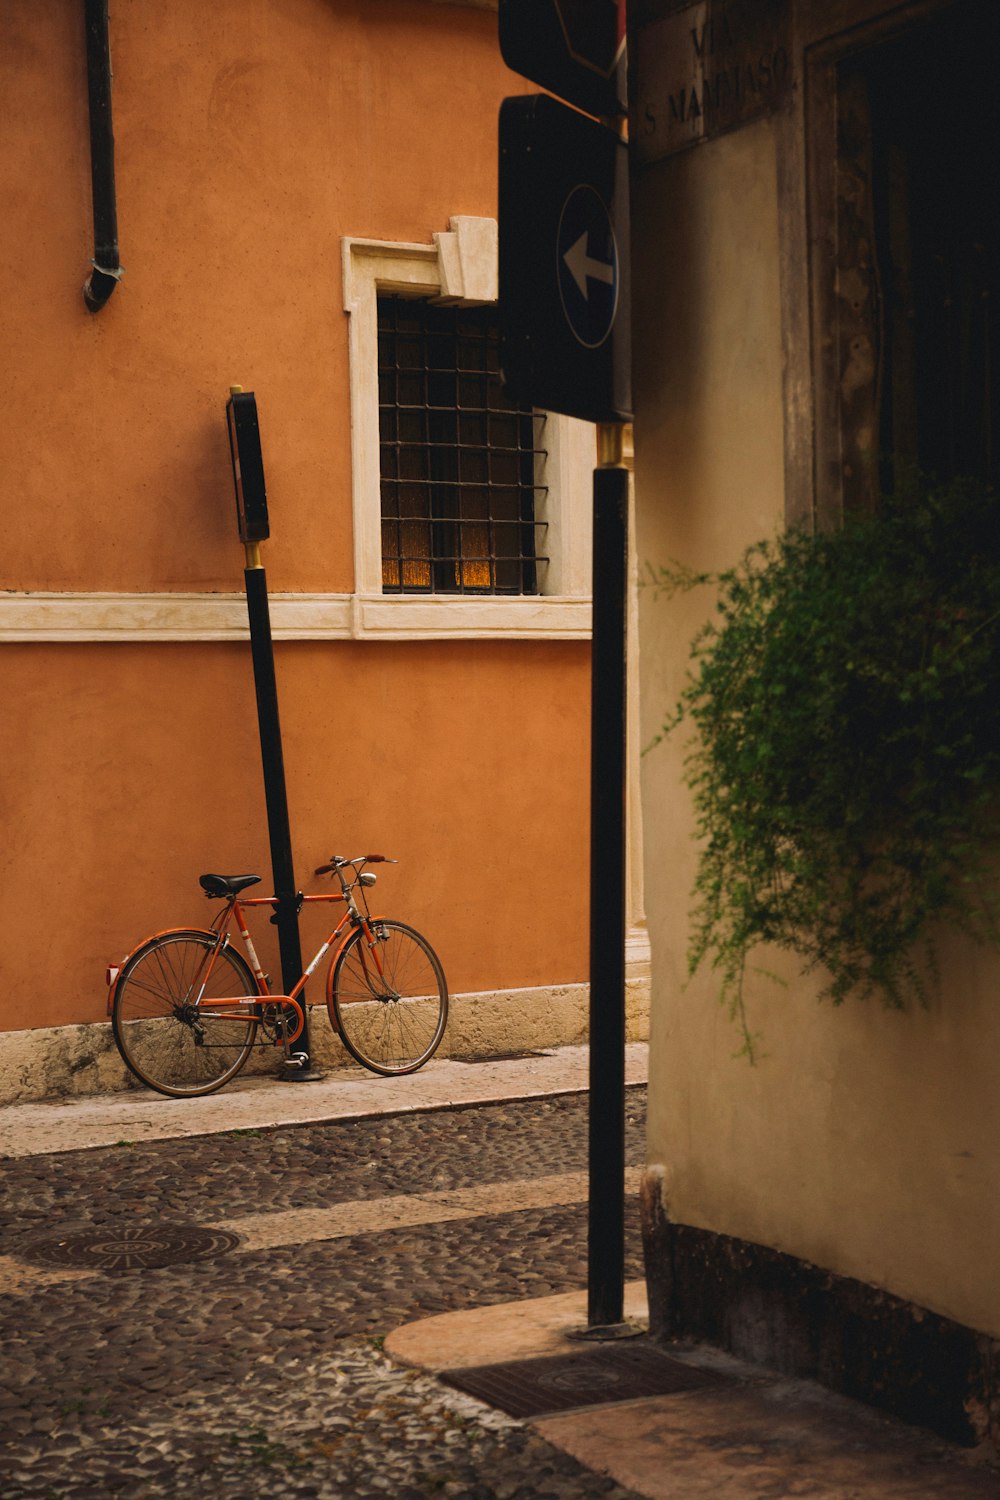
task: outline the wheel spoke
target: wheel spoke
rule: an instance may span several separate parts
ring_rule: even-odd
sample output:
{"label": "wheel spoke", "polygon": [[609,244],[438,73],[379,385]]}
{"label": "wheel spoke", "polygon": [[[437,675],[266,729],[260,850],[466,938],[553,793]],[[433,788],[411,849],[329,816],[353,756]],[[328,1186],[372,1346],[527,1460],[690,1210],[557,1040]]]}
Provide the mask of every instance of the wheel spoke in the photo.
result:
{"label": "wheel spoke", "polygon": [[114,1037],[125,1062],[141,1081],[170,1096],[200,1095],[215,1090],[235,1075],[244,1064],[254,1041],[257,1023],[255,1016],[225,1017],[195,1007],[194,1002],[202,998],[234,998],[257,993],[251,973],[238,954],[227,948],[218,952],[209,974],[216,943],[214,935],[192,932],[165,935],[142,948],[126,963],[117,982],[113,1017]]}
{"label": "wheel spoke", "polygon": [[428,1060],[440,1043],[447,1017],[448,997],[441,965],[423,937],[403,924],[386,921],[374,925],[381,976],[363,928],[354,933],[337,961],[331,976],[329,1000],[333,1022],[349,1052],[361,1063],[377,1072],[393,1075],[412,1071]]}

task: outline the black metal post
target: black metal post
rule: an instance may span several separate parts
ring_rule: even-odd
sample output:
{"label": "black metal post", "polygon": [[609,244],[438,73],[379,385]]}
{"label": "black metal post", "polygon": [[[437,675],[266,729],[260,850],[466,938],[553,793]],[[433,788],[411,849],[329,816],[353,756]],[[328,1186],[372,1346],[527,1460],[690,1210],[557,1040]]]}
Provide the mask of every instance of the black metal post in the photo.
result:
{"label": "black metal post", "polygon": [[[276,919],[282,975],[283,993],[288,994],[303,974],[298,923],[298,903],[295,885],[273,652],[265,568],[259,565],[245,568],[246,588],[274,888],[277,899]],[[308,1026],[307,1022],[292,1055],[309,1057]],[[305,1010],[305,993],[298,997]]]}
{"label": "black metal post", "polygon": [[620,463],[621,430],[612,428],[612,462],[594,471],[591,761],[589,1158],[588,1325],[593,1329],[622,1326],[624,1297],[624,1096],[626,867],[626,654],[629,473]]}

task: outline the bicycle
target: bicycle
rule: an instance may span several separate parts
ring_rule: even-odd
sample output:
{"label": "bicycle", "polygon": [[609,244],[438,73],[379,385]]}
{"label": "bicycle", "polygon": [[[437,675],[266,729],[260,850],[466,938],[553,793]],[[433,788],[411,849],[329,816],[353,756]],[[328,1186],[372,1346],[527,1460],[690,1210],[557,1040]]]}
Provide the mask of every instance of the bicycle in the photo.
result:
{"label": "bicycle", "polygon": [[[406,923],[370,914],[367,892],[378,878],[365,865],[397,862],[372,853],[351,859],[334,856],[314,873],[338,878],[340,891],[296,897],[300,905],[344,901],[347,910],[287,995],[272,994],[256,954],[245,916],[245,908],[277,907],[276,896],[243,897],[241,893],[261,880],[260,875],[201,875],[198,880],[207,898],[226,902],[208,929],[174,928],[152,935],[106,973],[114,1039],[125,1064],[142,1083],[170,1097],[194,1097],[214,1092],[237,1076],[249,1057],[259,1031],[290,1060],[290,1047],[302,1033],[305,1012],[299,998],[307,981],[339,938],[327,972],[326,997],[331,1024],[353,1059],[383,1077],[409,1074],[425,1064],[439,1047],[448,1017],[448,992],[442,965],[427,940]],[[234,922],[247,958],[233,946],[230,928]]]}

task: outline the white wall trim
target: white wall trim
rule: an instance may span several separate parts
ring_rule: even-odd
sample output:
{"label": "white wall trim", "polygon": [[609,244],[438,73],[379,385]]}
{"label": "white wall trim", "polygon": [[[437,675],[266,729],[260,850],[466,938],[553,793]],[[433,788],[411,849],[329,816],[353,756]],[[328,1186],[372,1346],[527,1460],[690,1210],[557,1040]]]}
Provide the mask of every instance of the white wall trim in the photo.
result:
{"label": "white wall trim", "polygon": [[532,596],[512,598],[488,597],[477,598],[419,597],[378,595],[358,596],[359,616],[356,631],[357,638],[425,639],[430,638],[489,638],[590,639],[591,609],[589,600]]}
{"label": "white wall trim", "polygon": [[[366,605],[377,598],[387,605],[391,596],[382,595],[380,468],[379,450],[377,299],[380,291],[450,304],[489,305],[497,300],[497,225],[494,219],[455,215],[447,232],[435,233],[432,245],[397,243],[347,237],[342,242],[344,304],[349,326],[355,586],[366,606],[361,612],[363,620],[382,621],[382,612]],[[591,581],[591,503],[595,442],[592,424],[549,413],[544,428],[546,498],[538,503],[537,519],[548,522],[545,547],[551,561],[541,572],[542,595],[510,602],[519,612],[505,614],[501,634],[588,634]],[[482,618],[499,618],[508,601],[466,599],[443,595],[426,602],[433,606],[412,620],[423,618],[434,633],[450,633],[445,620],[455,619],[454,634],[463,635],[468,604],[490,605],[481,611]],[[551,616],[552,626],[540,625],[545,615]],[[577,621],[567,631],[567,618]]]}
{"label": "white wall trim", "polygon": [[[588,639],[590,634],[590,601],[547,597],[453,599],[380,595],[274,594],[269,599],[272,634],[276,640],[396,640],[438,638],[492,639]],[[249,639],[246,602],[244,594],[94,592],[90,593],[26,592],[0,594],[0,643],[174,641],[232,641]]]}

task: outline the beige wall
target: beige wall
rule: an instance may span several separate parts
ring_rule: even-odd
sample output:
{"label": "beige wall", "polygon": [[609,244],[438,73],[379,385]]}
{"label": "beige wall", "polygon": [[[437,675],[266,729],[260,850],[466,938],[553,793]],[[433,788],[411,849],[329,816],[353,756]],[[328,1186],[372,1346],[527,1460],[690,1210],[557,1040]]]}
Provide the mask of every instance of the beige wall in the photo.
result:
{"label": "beige wall", "polygon": [[[263,550],[271,592],[347,595],[354,589],[347,319],[344,311],[340,248],[344,235],[429,245],[453,216],[496,216],[496,114],[501,97],[526,87],[500,63],[494,13],[415,0],[188,0],[167,6],[116,0],[111,19],[119,225],[125,277],[104,310],[89,315],[80,296],[93,246],[83,7],[19,0],[3,9],[0,80],[5,112],[0,191],[4,222],[0,346],[5,350],[0,455],[5,510],[0,591],[238,593],[244,586],[223,405],[232,382],[257,392],[273,535]],[[386,851],[403,862],[379,877],[383,909],[415,922],[440,951],[453,993],[573,984],[585,979],[589,652],[586,639],[279,643],[276,660],[298,881],[332,852]],[[185,644],[139,639],[130,643],[0,644],[0,886],[0,1032],[104,1018],[104,967],[154,928],[208,917],[195,880],[201,871],[269,870],[249,646],[217,640]]]}
{"label": "beige wall", "polygon": [[[1000,1216],[997,966],[984,955],[944,938],[942,997],[928,1011],[902,1015],[850,1001],[838,1010],[816,1003],[817,986],[780,955],[761,954],[761,961],[787,978],[787,990],[757,976],[749,985],[749,1024],[760,1040],[756,1066],[734,1057],[741,1038],[718,1005],[711,973],[685,984],[688,917],[696,854],[688,795],[681,786],[683,742],[670,741],[647,754],[643,764],[646,904],[653,952],[649,1161],[664,1173],[664,1198],[672,1220],[758,1242],[890,1291],[987,1333],[1000,1334],[1000,1283],[995,1272]],[[644,171],[638,183],[634,234],[638,339],[636,457],[640,560],[712,568],[735,561],[745,544],[774,532],[784,513],[777,189],[772,126],[765,122],[720,138]],[[640,606],[644,740],[652,737],[684,678],[688,641],[712,606],[701,590],[668,605],[644,591]]]}

